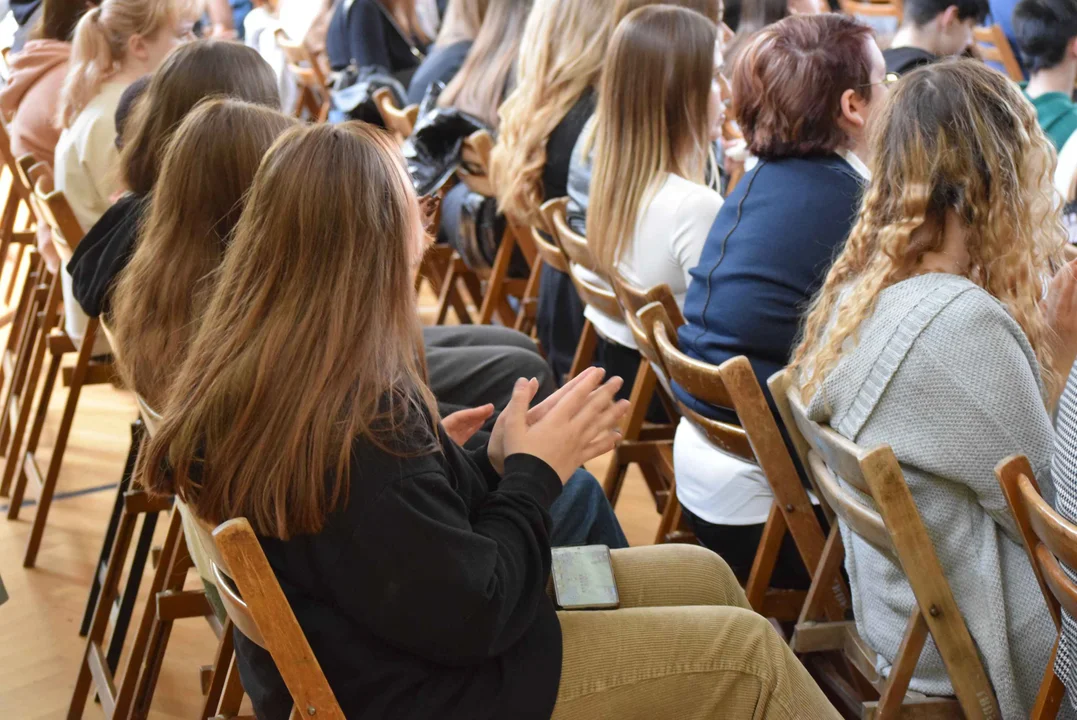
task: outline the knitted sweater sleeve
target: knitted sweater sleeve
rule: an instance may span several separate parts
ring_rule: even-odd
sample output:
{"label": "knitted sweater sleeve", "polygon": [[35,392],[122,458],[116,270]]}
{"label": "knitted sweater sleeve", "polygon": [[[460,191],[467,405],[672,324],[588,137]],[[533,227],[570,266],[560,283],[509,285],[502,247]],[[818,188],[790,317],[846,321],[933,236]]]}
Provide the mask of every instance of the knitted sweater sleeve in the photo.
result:
{"label": "knitted sweater sleeve", "polygon": [[986,512],[1018,543],[1021,539],[994,472],[996,464],[1012,454],[1026,454],[1041,484],[1050,487],[1050,463],[1055,434],[1044,402],[1038,364],[1027,339],[1003,307],[982,291],[963,293],[937,315],[915,342],[894,378],[893,391],[910,394],[902,404],[922,417],[918,422],[913,415],[902,421],[905,426],[899,433],[905,456],[918,468],[968,489]]}

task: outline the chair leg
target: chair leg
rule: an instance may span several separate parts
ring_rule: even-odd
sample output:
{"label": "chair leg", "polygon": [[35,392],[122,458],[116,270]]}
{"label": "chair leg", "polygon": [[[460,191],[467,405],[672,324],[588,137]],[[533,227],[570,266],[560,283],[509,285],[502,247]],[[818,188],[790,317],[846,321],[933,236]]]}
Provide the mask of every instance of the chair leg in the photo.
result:
{"label": "chair leg", "polygon": [[[630,411],[621,423],[622,439],[631,442],[638,439],[656,386],[657,376],[647,359],[641,359],[630,396]],[[628,465],[620,460],[615,448],[603,482],[604,491],[614,507],[621,491]]]}
{"label": "chair leg", "polygon": [[19,270],[22,264],[25,255],[27,251],[27,245],[24,243],[19,245],[15,257],[12,274],[6,289],[4,301],[6,305],[10,305],[15,288]]}
{"label": "chair leg", "polygon": [[89,630],[97,600],[100,592],[103,573],[107,573],[107,565],[123,511],[124,497],[129,487],[138,450],[140,421],[136,420],[131,426],[131,444],[118,487],[112,512],[110,517],[98,562],[95,566],[96,570],[92,579],[91,587],[79,632],[80,637],[85,637]]}
{"label": "chair leg", "polygon": [[763,614],[764,602],[787,528],[786,522],[776,503],[773,502],[758,546],[745,590],[748,602],[757,613]]}
{"label": "chair leg", "polygon": [[33,424],[24,450],[21,442],[28,420],[24,421],[24,416],[28,416],[31,410],[31,402],[34,396],[34,390],[31,386],[23,395],[19,418],[15,428],[5,467],[5,481],[10,471],[15,481],[7,516],[8,521],[18,519],[29,478],[25,465],[27,456],[33,456],[48,413],[48,406],[62,359],[61,356],[52,356],[41,391]]}
{"label": "chair leg", "polygon": [[220,717],[232,718],[239,714],[243,698],[244,692],[239,675],[237,658],[234,653],[228,665],[225,682],[217,712]]}
{"label": "chair leg", "polygon": [[590,320],[586,320],[577,347],[573,362],[565,379],[566,382],[572,379],[589,366],[593,360],[595,351],[597,346],[598,337],[597,332]]}
{"label": "chair leg", "polygon": [[[14,360],[17,356],[17,350],[22,337],[22,332],[25,327],[29,327],[27,319],[27,309],[30,304],[37,282],[37,263],[38,255],[33,253],[28,264],[28,270],[14,315],[3,353],[4,357],[10,357],[14,366]],[[0,362],[0,386],[7,378],[3,363]],[[6,436],[0,439],[0,445],[6,446]],[[16,272],[20,269],[16,266]],[[18,280],[14,277],[13,282]]]}
{"label": "chair leg", "polygon": [[86,376],[92,354],[98,323],[97,319],[91,318],[87,326],[85,336],[78,354],[62,418],[57,433],[47,471],[41,491],[24,559],[24,567],[34,567],[62,463],[74,418],[76,408]]}
{"label": "chair leg", "polygon": [[680,504],[675,493],[675,486],[671,486],[670,493],[660,520],[659,526],[656,533],[655,544],[660,544],[671,542],[671,537],[676,529],[680,527],[682,513]]}
{"label": "chair leg", "polygon": [[152,547],[154,534],[158,520],[158,513],[152,512],[144,515],[141,528],[117,614],[106,658],[109,669],[114,672],[118,666],[134,609],[142,579]]}
{"label": "chair leg", "polygon": [[504,282],[507,277],[516,242],[515,235],[510,228],[506,227],[492,266],[481,308],[478,324],[485,325],[490,324],[496,311],[503,299],[503,290]]}
{"label": "chair leg", "polygon": [[207,720],[218,714],[218,708],[222,701],[224,695],[226,682],[235,656],[234,649],[233,624],[229,618],[225,624],[220,638],[213,671],[199,720]]}

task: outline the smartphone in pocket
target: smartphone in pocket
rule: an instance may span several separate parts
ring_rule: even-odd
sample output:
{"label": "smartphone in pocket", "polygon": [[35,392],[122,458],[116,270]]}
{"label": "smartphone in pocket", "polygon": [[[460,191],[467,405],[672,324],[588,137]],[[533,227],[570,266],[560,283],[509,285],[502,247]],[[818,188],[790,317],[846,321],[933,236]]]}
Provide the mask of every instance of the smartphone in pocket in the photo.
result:
{"label": "smartphone in pocket", "polygon": [[552,574],[557,605],[564,610],[611,609],[619,607],[619,598],[612,566],[609,547],[602,545],[552,548]]}

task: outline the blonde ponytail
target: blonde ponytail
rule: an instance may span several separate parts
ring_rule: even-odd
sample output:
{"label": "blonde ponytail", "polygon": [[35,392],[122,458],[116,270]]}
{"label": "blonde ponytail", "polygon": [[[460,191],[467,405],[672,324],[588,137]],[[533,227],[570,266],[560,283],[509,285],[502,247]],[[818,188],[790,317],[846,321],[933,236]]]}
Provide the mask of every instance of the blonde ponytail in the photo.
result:
{"label": "blonde ponytail", "polygon": [[57,122],[61,128],[67,128],[98,93],[102,85],[118,72],[125,57],[128,40],[133,36],[152,37],[161,29],[174,24],[181,18],[196,18],[201,0],[104,0],[99,6],[88,11],[80,20],[75,30],[70,62],[62,90]]}

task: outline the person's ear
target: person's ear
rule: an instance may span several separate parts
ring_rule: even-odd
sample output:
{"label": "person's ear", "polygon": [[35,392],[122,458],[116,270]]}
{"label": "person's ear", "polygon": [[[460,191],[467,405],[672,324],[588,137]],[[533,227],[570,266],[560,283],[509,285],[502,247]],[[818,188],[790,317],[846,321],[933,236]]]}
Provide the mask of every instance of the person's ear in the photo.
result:
{"label": "person's ear", "polygon": [[841,113],[840,123],[846,126],[847,130],[862,131],[866,125],[868,114],[868,102],[856,89],[846,89],[840,99]]}
{"label": "person's ear", "polygon": [[960,23],[959,10],[956,5],[949,5],[937,18],[938,29],[944,32],[950,30],[956,23]]}
{"label": "person's ear", "polygon": [[145,37],[139,34],[134,34],[129,37],[127,43],[127,52],[129,57],[132,57],[141,62],[147,62],[149,59],[149,49]]}

